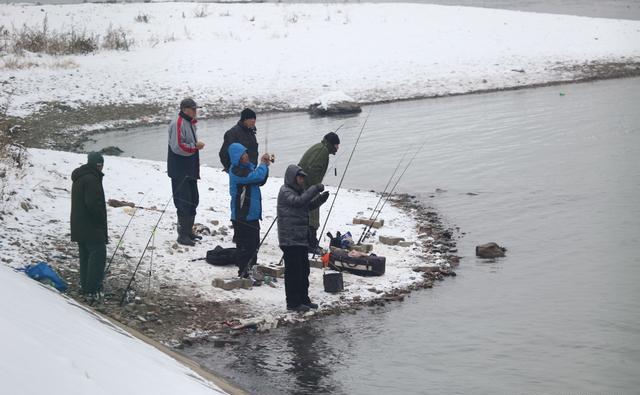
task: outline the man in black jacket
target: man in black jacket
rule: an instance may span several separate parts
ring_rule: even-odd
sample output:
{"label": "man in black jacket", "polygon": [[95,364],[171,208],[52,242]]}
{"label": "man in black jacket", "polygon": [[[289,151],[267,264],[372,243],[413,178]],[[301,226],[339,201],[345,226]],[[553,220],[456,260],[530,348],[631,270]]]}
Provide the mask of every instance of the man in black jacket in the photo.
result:
{"label": "man in black jacket", "polygon": [[227,131],[224,135],[223,143],[219,153],[220,160],[224,171],[228,172],[231,165],[231,161],[229,156],[228,149],[231,144],[236,143],[242,144],[247,150],[250,162],[256,167],[258,166],[258,144],[256,136],[256,112],[246,107],[241,113],[241,117],[237,124]]}
{"label": "man in black jacket", "polygon": [[81,166],[72,172],[71,213],[70,219],[71,233],[71,240],[78,243],[80,264],[80,279],[81,291],[86,294],[95,295],[101,290],[104,273],[106,257],[106,245],[108,241],[107,218],[105,199],[102,181],[104,175],[102,171],[104,162],[102,155],[92,151],[88,156],[87,164]]}

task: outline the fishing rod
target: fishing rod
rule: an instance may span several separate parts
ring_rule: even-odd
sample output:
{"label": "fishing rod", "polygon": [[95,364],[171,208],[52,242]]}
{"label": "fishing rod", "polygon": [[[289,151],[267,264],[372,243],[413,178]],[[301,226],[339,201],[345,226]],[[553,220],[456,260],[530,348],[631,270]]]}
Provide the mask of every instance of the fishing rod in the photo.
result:
{"label": "fishing rod", "polygon": [[[360,131],[354,144],[344,171],[336,191],[333,198],[332,203],[328,212],[319,237],[322,237],[333,208],[337,197],[340,190],[345,177],[354,154],[360,139],[368,120],[371,113],[372,107],[371,107],[364,121]],[[315,259],[316,251],[314,251],[311,259]]]}
{"label": "fishing rod", "polygon": [[421,151],[426,143],[426,140],[416,151],[411,158],[394,184],[393,187],[387,196],[375,217],[373,219],[365,228],[364,237],[363,235],[362,242],[367,238],[367,234],[370,230],[385,206],[393,194],[398,184],[408,169],[411,165],[413,161]]}
{"label": "fishing rod", "polygon": [[[343,126],[344,128],[345,123],[341,123],[333,132],[333,133],[337,133]],[[310,162],[313,163],[317,159],[320,154],[320,151],[318,151],[313,158],[314,159]],[[283,254],[280,259],[278,263],[278,265],[282,265],[283,260],[284,258],[284,254]],[[327,170],[329,167],[328,165]],[[315,255],[314,256],[315,258]]]}
{"label": "fishing rod", "polygon": [[[383,200],[386,192],[396,174],[409,151],[411,147],[410,145],[405,151],[402,156],[400,160],[397,164],[393,172],[383,190],[378,201],[377,202],[368,220],[370,224],[380,204]],[[363,238],[366,233],[367,226],[366,224],[364,230],[359,238],[357,244],[360,245],[363,240]]]}
{"label": "fishing rod", "polygon": [[104,272],[104,277],[106,277],[114,258],[122,243],[125,235],[137,212],[139,208],[142,208],[141,205],[149,191],[147,189],[147,194],[143,194],[143,195],[137,206],[136,205],[130,219],[127,224],[119,239],[114,251],[112,255]]}
{"label": "fishing rod", "polygon": [[153,266],[153,260],[155,249],[155,233],[156,235],[155,229],[151,236],[153,237],[152,244],[152,248],[150,256],[150,262],[148,280],[148,285],[147,292],[151,292],[151,282]]}
{"label": "fishing rod", "polygon": [[[162,218],[166,211],[169,204],[173,198],[173,190],[171,196],[167,201],[155,225],[152,230],[151,234],[146,244],[144,249],[131,277],[125,290],[123,294],[120,302],[120,306],[123,306],[129,290],[146,252],[148,249],[149,245],[154,237],[157,228]],[[176,189],[179,190],[188,177],[186,175]]]}

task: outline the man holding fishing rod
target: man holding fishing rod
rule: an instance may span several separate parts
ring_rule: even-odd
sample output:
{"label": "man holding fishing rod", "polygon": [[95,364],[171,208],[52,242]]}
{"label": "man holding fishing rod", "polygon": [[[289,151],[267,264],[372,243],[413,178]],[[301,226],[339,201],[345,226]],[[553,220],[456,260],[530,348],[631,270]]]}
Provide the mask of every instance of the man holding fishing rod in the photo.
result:
{"label": "man holding fishing rod", "polygon": [[240,119],[237,124],[227,131],[224,135],[223,143],[219,152],[220,160],[224,171],[227,173],[232,165],[228,150],[230,145],[234,143],[242,144],[248,152],[250,163],[257,167],[258,165],[258,144],[256,136],[256,112],[246,107],[240,114]]}
{"label": "man holding fishing rod", "polygon": [[233,240],[236,244],[236,261],[239,277],[248,278],[251,267],[255,265],[257,260],[257,250],[260,243],[260,221],[262,217],[261,195],[260,187],[265,184],[268,178],[271,161],[271,156],[266,153],[262,156],[260,165],[256,167],[251,161],[248,149],[240,143],[231,143],[228,149],[228,155],[230,159],[229,178],[229,190],[231,198],[231,219],[234,230]]}
{"label": "man holding fishing rod", "polygon": [[[309,188],[310,186],[322,183],[329,164],[329,156],[336,154],[339,148],[340,142],[339,136],[334,132],[330,132],[324,136],[321,142],[310,147],[303,155],[298,165],[306,175],[304,178],[305,188]],[[320,227],[319,208],[314,208],[309,213],[309,252],[318,255],[322,255],[317,235],[318,228]]]}
{"label": "man holding fishing rod", "polygon": [[277,216],[279,245],[284,254],[285,272],[285,287],[287,310],[302,312],[318,308],[317,304],[311,302],[308,294],[309,284],[308,278],[310,271],[308,254],[309,240],[309,215],[310,211],[318,208],[327,201],[330,192],[323,192],[324,186],[319,183],[305,188],[308,176],[299,166],[289,165],[285,173],[285,179],[277,197]]}
{"label": "man holding fishing rod", "polygon": [[199,196],[197,182],[200,177],[200,170],[199,151],[203,149],[205,144],[197,139],[197,105],[193,99],[187,98],[180,103],[180,111],[176,118],[170,123],[168,131],[168,142],[167,173],[171,180],[174,205],[177,209],[178,225],[178,243],[183,245],[194,246],[196,240],[202,238],[193,233],[193,226],[196,214],[196,209],[199,203]]}

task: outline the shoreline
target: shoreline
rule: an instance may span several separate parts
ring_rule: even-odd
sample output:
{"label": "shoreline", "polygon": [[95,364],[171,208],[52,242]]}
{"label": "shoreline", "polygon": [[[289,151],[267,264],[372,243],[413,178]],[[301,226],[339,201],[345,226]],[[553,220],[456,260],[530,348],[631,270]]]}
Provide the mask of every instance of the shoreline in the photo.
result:
{"label": "shoreline", "polygon": [[[108,208],[110,235],[107,260],[119,249],[104,284],[105,300],[94,309],[171,347],[177,348],[208,339],[232,337],[246,332],[263,331],[282,325],[290,325],[328,315],[355,311],[366,306],[402,300],[405,294],[418,289],[431,287],[446,276],[455,274],[452,270],[459,262],[453,230],[446,227],[435,211],[421,204],[413,195],[395,195],[390,201],[384,227],[376,231],[377,235],[404,237],[409,242],[403,246],[385,245],[372,236],[375,253],[387,257],[386,274],[380,277],[362,277],[345,273],[345,291],[336,295],[323,292],[321,269],[311,269],[311,298],[320,304],[320,309],[300,315],[286,311],[281,277],[273,285],[226,291],[211,286],[215,278],[235,278],[236,268],[210,265],[202,261],[192,262],[217,244],[231,245],[231,232],[227,227],[226,176],[218,169],[203,167],[202,173],[209,186],[201,191],[202,206],[198,219],[211,230],[197,246],[186,248],[175,245],[174,213],[169,209],[143,262],[139,256],[158,217],[157,200],[166,200],[166,186],[143,193],[147,185],[155,185],[162,174],[160,162],[115,157],[109,161],[104,187],[108,198],[140,200],[140,194],[145,195],[144,209],[140,209],[130,230],[122,237],[122,231],[133,213],[122,208]],[[31,149],[22,156],[22,168],[6,169],[3,178],[5,203],[0,214],[4,255],[0,260],[8,266],[19,267],[34,260],[49,262],[69,284],[69,296],[87,305],[78,288],[77,246],[68,238],[68,173],[85,157],[77,154]],[[328,228],[360,232],[361,226],[344,224],[364,207],[370,210],[380,195],[369,191],[348,189],[342,193],[343,203],[337,208]],[[275,264],[280,256],[276,233],[271,233],[258,256],[261,264]],[[120,308],[120,300],[138,262],[142,262],[127,304]],[[274,178],[264,188],[265,199],[272,201],[282,179]],[[270,222],[275,207],[265,206],[264,221]]]}
{"label": "shoreline", "polygon": [[[270,329],[277,327],[301,325],[311,320],[321,319],[326,316],[354,313],[367,307],[380,306],[393,302],[403,302],[405,297],[414,291],[433,288],[437,283],[450,276],[455,277],[456,273],[453,269],[458,267],[463,257],[458,256],[455,239],[458,232],[446,226],[438,214],[409,194],[399,194],[388,201],[414,218],[422,235],[420,245],[425,266],[430,262],[429,254],[437,253],[448,263],[428,271],[414,270],[417,280],[404,287],[395,287],[389,291],[378,291],[377,296],[372,299],[364,300],[357,298],[304,315],[288,314],[283,317],[275,317],[276,322],[265,322],[259,318],[246,320],[242,318],[248,308],[239,308],[235,301],[220,302],[207,300],[193,300],[186,289],[173,288],[168,286],[160,289],[169,293],[137,294],[133,302],[122,307],[118,305],[124,286],[122,281],[111,278],[108,293],[113,295],[102,304],[90,307],[78,292],[75,276],[70,283],[69,296],[88,307],[169,347],[177,350],[200,343],[213,343],[215,347],[223,345],[237,336],[259,333],[268,333]],[[167,308],[166,312],[159,314],[154,313],[161,304]],[[58,266],[66,276],[70,274],[64,267]],[[152,319],[141,321],[139,317],[146,317],[150,315]]]}
{"label": "shoreline", "polygon": [[[73,108],[60,103],[48,103],[44,107],[48,109],[38,111],[24,118],[9,116],[0,117],[0,125],[12,130],[12,136],[16,142],[30,148],[52,149],[70,152],[83,152],[84,144],[89,141],[93,135],[140,127],[161,125],[169,122],[174,110],[172,106],[157,104],[131,104],[96,106]],[[362,106],[368,106],[471,95],[478,95],[574,84],[640,77],[640,62],[610,62],[602,63],[594,62],[583,67],[584,75],[567,80],[557,80],[545,82],[436,95],[427,95],[385,100],[357,102]],[[274,109],[274,105],[267,104],[254,107],[257,113],[267,114],[308,113],[307,108]],[[206,113],[200,119],[206,120],[237,115],[236,112],[224,111],[220,112]],[[74,123],[75,119],[89,120],[91,122]],[[350,117],[354,114],[345,114],[332,117]],[[117,114],[123,114],[127,119],[113,117]],[[143,116],[137,115],[143,112]]]}

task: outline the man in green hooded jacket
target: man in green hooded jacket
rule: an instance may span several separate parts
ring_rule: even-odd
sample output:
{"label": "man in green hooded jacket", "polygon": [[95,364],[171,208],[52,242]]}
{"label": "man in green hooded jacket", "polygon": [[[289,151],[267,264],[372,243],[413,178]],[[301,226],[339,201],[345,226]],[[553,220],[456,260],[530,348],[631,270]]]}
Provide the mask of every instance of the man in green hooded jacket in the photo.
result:
{"label": "man in green hooded jacket", "polygon": [[102,172],[104,161],[103,156],[96,152],[90,152],[88,156],[87,163],[79,167],[72,172],[71,211],[70,218],[71,240],[78,243],[79,250],[81,291],[87,295],[95,296],[101,291],[106,259],[106,246],[108,240],[107,216],[104,191],[102,183],[104,174]]}
{"label": "man in green hooded jacket", "polygon": [[[332,132],[325,135],[322,141],[312,146],[305,152],[298,165],[307,175],[305,178],[305,189],[313,185],[322,183],[329,164],[329,155],[335,155],[339,149],[340,141],[339,137],[336,133]],[[319,246],[317,231],[320,226],[319,209],[320,208],[310,211],[309,218],[309,251],[314,253],[318,252]]]}

